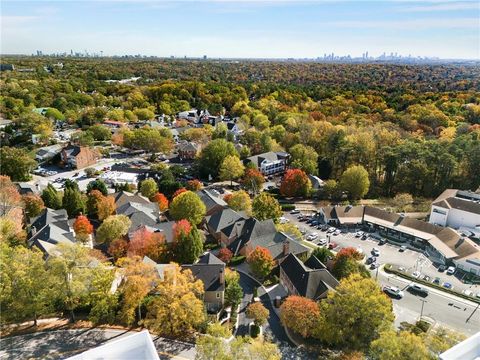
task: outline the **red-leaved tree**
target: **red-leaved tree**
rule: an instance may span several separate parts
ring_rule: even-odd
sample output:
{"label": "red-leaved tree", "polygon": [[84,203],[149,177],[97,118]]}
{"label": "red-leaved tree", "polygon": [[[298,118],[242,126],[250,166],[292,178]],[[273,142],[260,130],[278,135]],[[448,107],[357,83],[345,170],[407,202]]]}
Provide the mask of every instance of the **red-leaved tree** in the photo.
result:
{"label": "red-leaved tree", "polygon": [[175,241],[176,241],[182,233],[185,236],[189,234],[191,230],[192,226],[188,220],[183,219],[178,221],[173,225],[173,237]]}
{"label": "red-leaved tree", "polygon": [[172,199],[184,192],[188,191],[187,189],[183,187],[184,188],[181,188],[175,191],[175,192],[172,197]]}
{"label": "red-leaved tree", "polygon": [[280,191],[283,196],[289,197],[302,196],[306,196],[310,193],[311,189],[311,183],[307,175],[303,170],[297,169],[289,169],[285,174],[281,184]]}
{"label": "red-leaved tree", "polygon": [[195,179],[191,180],[189,180],[186,185],[187,190],[194,191],[194,192],[197,191],[201,190],[203,185],[202,184],[199,180]]}
{"label": "red-leaved tree", "polygon": [[136,256],[142,257],[147,256],[156,262],[160,262],[166,250],[165,243],[165,237],[160,233],[156,233],[148,231],[144,226],[136,231],[132,236],[128,245],[127,256],[131,257]]}
{"label": "red-leaved tree", "polygon": [[126,256],[127,254],[129,244],[126,240],[122,239],[117,239],[112,241],[108,249],[108,253],[112,256],[114,257],[115,261],[121,258]]}
{"label": "red-leaved tree", "polygon": [[242,183],[245,188],[249,191],[255,193],[256,193],[260,192],[265,181],[263,174],[259,171],[251,168],[246,170],[244,175],[242,179]]}
{"label": "red-leaved tree", "polygon": [[231,260],[233,256],[233,253],[227,248],[223,248],[219,250],[218,257],[221,260],[225,263],[228,264]]}
{"label": "red-leaved tree", "polygon": [[167,198],[164,194],[160,193],[156,193],[151,200],[157,203],[161,212],[163,212],[167,210],[169,205],[169,202]]}

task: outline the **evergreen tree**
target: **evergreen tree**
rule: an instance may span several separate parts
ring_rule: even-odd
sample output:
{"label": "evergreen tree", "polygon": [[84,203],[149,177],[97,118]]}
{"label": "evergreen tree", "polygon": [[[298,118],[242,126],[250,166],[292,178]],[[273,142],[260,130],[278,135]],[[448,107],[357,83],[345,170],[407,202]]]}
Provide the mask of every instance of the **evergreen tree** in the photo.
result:
{"label": "evergreen tree", "polygon": [[62,208],[62,199],[60,193],[54,188],[52,184],[48,184],[47,188],[44,189],[41,196],[44,203],[46,207],[54,209],[58,209]]}
{"label": "evergreen tree", "polygon": [[66,188],[64,193],[63,202],[63,207],[67,212],[70,217],[74,217],[78,215],[86,212],[86,202],[82,194],[79,190],[70,188]]}

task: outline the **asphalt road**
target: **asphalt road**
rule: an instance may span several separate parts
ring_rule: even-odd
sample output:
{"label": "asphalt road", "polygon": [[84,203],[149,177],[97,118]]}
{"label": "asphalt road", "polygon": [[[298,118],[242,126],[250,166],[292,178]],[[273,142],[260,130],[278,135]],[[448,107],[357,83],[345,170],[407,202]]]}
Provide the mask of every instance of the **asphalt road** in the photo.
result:
{"label": "asphalt road", "polygon": [[[30,334],[8,337],[0,339],[0,358],[7,360],[30,359],[40,359],[49,360],[66,358],[103,344],[111,340],[129,335],[131,332],[123,330],[77,329],[70,330],[62,330],[38,332]],[[187,343],[156,337],[152,337],[160,359],[193,360],[195,357],[195,346]]]}
{"label": "asphalt road", "polygon": [[[377,241],[372,239],[364,240],[354,237],[353,232],[330,237],[330,241],[339,244],[335,250],[345,247],[361,248],[368,257],[373,246],[379,248],[380,254],[377,261],[381,264],[389,263],[395,265],[405,267],[407,274],[418,270],[422,275],[427,275],[432,278],[439,277],[442,282],[450,282],[456,290],[462,291],[468,288],[476,293],[480,291],[480,287],[463,284],[457,277],[438,272],[431,262],[418,252],[411,250],[400,252],[398,247],[388,244],[379,246]],[[425,299],[423,315],[433,320],[435,324],[452,328],[467,335],[472,335],[480,330],[480,308],[475,311],[477,304],[448,294],[440,291],[431,291]],[[393,300],[397,326],[403,321],[414,322],[419,319],[422,312],[422,298],[404,291],[405,295],[402,300]],[[410,281],[396,277],[389,277],[379,272],[377,281],[382,285],[392,285],[405,290]],[[326,238],[326,233],[311,227],[303,222],[297,220],[296,215],[284,214],[287,219],[298,225],[300,229],[305,228],[308,234],[314,232],[318,233],[319,238]],[[371,276],[376,277],[375,269]]]}

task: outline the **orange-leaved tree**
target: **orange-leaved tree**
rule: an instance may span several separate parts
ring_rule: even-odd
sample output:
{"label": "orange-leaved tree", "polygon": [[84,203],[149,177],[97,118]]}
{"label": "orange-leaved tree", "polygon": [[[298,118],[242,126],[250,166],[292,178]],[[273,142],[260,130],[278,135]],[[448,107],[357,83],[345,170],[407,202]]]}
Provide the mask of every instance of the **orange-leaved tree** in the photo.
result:
{"label": "orange-leaved tree", "polygon": [[79,241],[86,242],[91,234],[93,233],[93,226],[90,222],[87,217],[83,215],[78,215],[73,225],[76,237]]}
{"label": "orange-leaved tree", "polygon": [[172,199],[181,194],[188,191],[186,188],[182,187],[175,191],[172,197]]}
{"label": "orange-leaved tree", "polygon": [[308,196],[311,190],[312,186],[310,180],[305,172],[299,169],[289,169],[285,174],[281,184],[280,190],[281,194],[287,197],[304,196]]}
{"label": "orange-leaved tree", "polygon": [[142,257],[147,256],[153,260],[157,262],[161,262],[163,260],[163,256],[166,252],[165,237],[160,233],[156,233],[148,231],[145,227],[141,227],[141,228],[135,231],[131,238],[128,246],[127,255],[130,256],[137,256]]}
{"label": "orange-leaved tree", "polygon": [[221,260],[225,263],[228,264],[231,260],[233,256],[233,253],[227,248],[223,248],[219,250],[218,257]]}
{"label": "orange-leaved tree", "polygon": [[167,198],[164,194],[160,193],[156,193],[151,200],[157,203],[161,212],[163,212],[167,210],[169,205],[169,202]]}
{"label": "orange-leaved tree", "polygon": [[193,191],[197,191],[201,190],[203,186],[201,182],[197,179],[192,179],[194,180],[189,180],[186,185],[187,190]]}
{"label": "orange-leaved tree", "polygon": [[280,308],[280,318],[283,325],[304,337],[304,338],[312,336],[318,328],[320,312],[319,308],[316,302],[308,298],[299,296],[289,296],[283,303]]}
{"label": "orange-leaved tree", "polygon": [[257,246],[247,257],[247,262],[248,262],[253,273],[255,275],[261,279],[265,278],[271,272],[274,267],[274,261],[271,254],[269,250],[263,247]]}

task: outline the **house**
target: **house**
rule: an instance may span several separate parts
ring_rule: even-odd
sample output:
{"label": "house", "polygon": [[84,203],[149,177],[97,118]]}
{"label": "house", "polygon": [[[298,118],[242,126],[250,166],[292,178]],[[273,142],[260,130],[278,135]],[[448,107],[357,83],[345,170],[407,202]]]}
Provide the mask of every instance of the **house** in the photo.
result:
{"label": "house", "polygon": [[245,221],[248,218],[245,213],[239,213],[227,207],[207,217],[206,218],[206,226],[209,233],[217,241],[227,246],[241,234]]}
{"label": "house", "polygon": [[318,191],[323,187],[325,182],[317,176],[309,174],[308,177],[310,179],[312,186],[312,190],[317,192]]}
{"label": "house", "polygon": [[447,189],[438,197],[432,202],[429,221],[432,224],[451,227],[468,233],[472,233],[474,237],[480,238],[480,194],[469,191],[466,191],[454,189]]}
{"label": "house", "polygon": [[160,214],[158,204],[150,202],[148,203],[141,203],[137,202],[133,199],[120,206],[116,203],[116,211],[117,215],[124,215],[128,217],[131,221],[131,225],[128,231],[128,237],[132,238],[133,234],[143,226],[148,226],[151,228],[155,228],[156,225],[160,223]]}
{"label": "house", "polygon": [[190,270],[195,278],[202,281],[204,285],[204,297],[203,299],[208,312],[213,313],[218,313],[223,308],[224,304],[225,278],[225,264],[219,259],[211,253],[207,253],[201,257],[197,263],[193,264],[182,265],[182,268]]}
{"label": "house", "polygon": [[62,145],[56,144],[39,148],[36,153],[35,159],[39,162],[43,162],[48,161],[52,159],[57,155],[61,153],[63,148]]}
{"label": "house", "polygon": [[43,252],[45,257],[47,257],[55,253],[56,245],[60,243],[72,244],[76,241],[74,232],[72,226],[72,221],[69,222],[67,213],[65,209],[55,210],[49,208],[45,208],[40,215],[32,220],[30,226],[27,243],[29,247],[35,246]]}
{"label": "house", "polygon": [[0,130],[4,130],[5,128],[13,123],[13,121],[11,120],[0,118]]}
{"label": "house", "polygon": [[324,223],[336,226],[353,227],[361,225],[363,221],[364,207],[362,206],[356,206],[349,205],[345,206],[328,206],[321,208],[319,212],[319,216],[323,221]]}
{"label": "house", "polygon": [[295,295],[310,298],[308,299],[317,300],[325,298],[328,292],[335,289],[339,283],[337,279],[327,270],[326,266],[313,255],[310,256],[304,264],[296,255],[290,254],[280,262],[280,283],[286,290],[289,295]]}
{"label": "house", "polygon": [[78,169],[84,168],[88,166],[94,165],[100,157],[98,152],[94,149],[86,147],[75,145],[70,144],[61,151],[61,159],[64,166],[69,168]]}
{"label": "house", "polygon": [[480,332],[477,332],[476,334],[468,338],[442,353],[439,357],[440,360],[476,360],[480,359]]}
{"label": "house", "polygon": [[241,230],[236,230],[241,233],[227,247],[236,255],[240,254],[244,256],[247,256],[258,247],[266,248],[270,253],[273,259],[278,263],[289,254],[292,253],[298,256],[307,256],[311,249],[303,245],[288,235],[282,232],[278,232],[272,219],[261,221],[254,218],[249,218],[245,220],[240,220]]}
{"label": "house", "polygon": [[111,131],[113,133],[120,129],[124,127],[126,127],[126,125],[124,122],[111,120],[105,120],[103,123],[104,126],[108,127]]}
{"label": "house", "polygon": [[206,117],[207,119],[210,115],[210,113],[206,110],[202,110],[192,109],[190,110],[177,113],[176,118],[180,120],[186,120],[192,123],[197,124],[202,122],[202,118]]}
{"label": "house", "polygon": [[376,231],[381,235],[400,245],[409,245],[425,253],[434,263],[445,264],[454,264],[461,270],[480,276],[480,246],[468,238],[463,236],[453,229],[436,225],[383,210],[367,206],[364,211],[363,224],[371,231]]}
{"label": "house", "polygon": [[121,191],[110,195],[114,198],[117,209],[122,206],[126,204],[126,203],[133,202],[144,204],[149,204],[150,202],[148,199],[138,194],[134,194],[126,191]]}
{"label": "house", "polygon": [[243,134],[243,130],[241,130],[237,123],[232,121],[226,123],[228,131],[229,132],[233,135],[234,135],[235,138]]}
{"label": "house", "polygon": [[20,195],[34,194],[38,193],[40,189],[40,185],[37,183],[36,185],[25,183],[27,182],[21,182],[16,184],[18,192],[20,193]]}
{"label": "house", "polygon": [[287,166],[287,162],[289,158],[289,154],[285,152],[269,152],[249,157],[244,160],[245,166],[249,163],[254,164],[257,169],[263,174],[267,176],[282,173],[284,172]]}
{"label": "house", "polygon": [[125,336],[109,341],[104,344],[68,358],[66,360],[79,360],[102,359],[129,360],[133,359],[152,360],[159,360],[159,357],[151,336],[147,330],[142,330],[144,331],[131,333]]}
{"label": "house", "polygon": [[197,155],[200,150],[200,146],[197,144],[193,142],[188,141],[184,141],[184,142],[179,143],[177,147],[178,151],[179,158],[182,160],[191,160],[195,159]]}
{"label": "house", "polygon": [[12,64],[0,64],[0,71],[13,71],[15,70],[15,66]]}
{"label": "house", "polygon": [[228,204],[221,198],[213,194],[210,190],[204,189],[197,191],[196,193],[200,198],[205,205],[206,207],[206,216],[209,216],[228,207]]}

